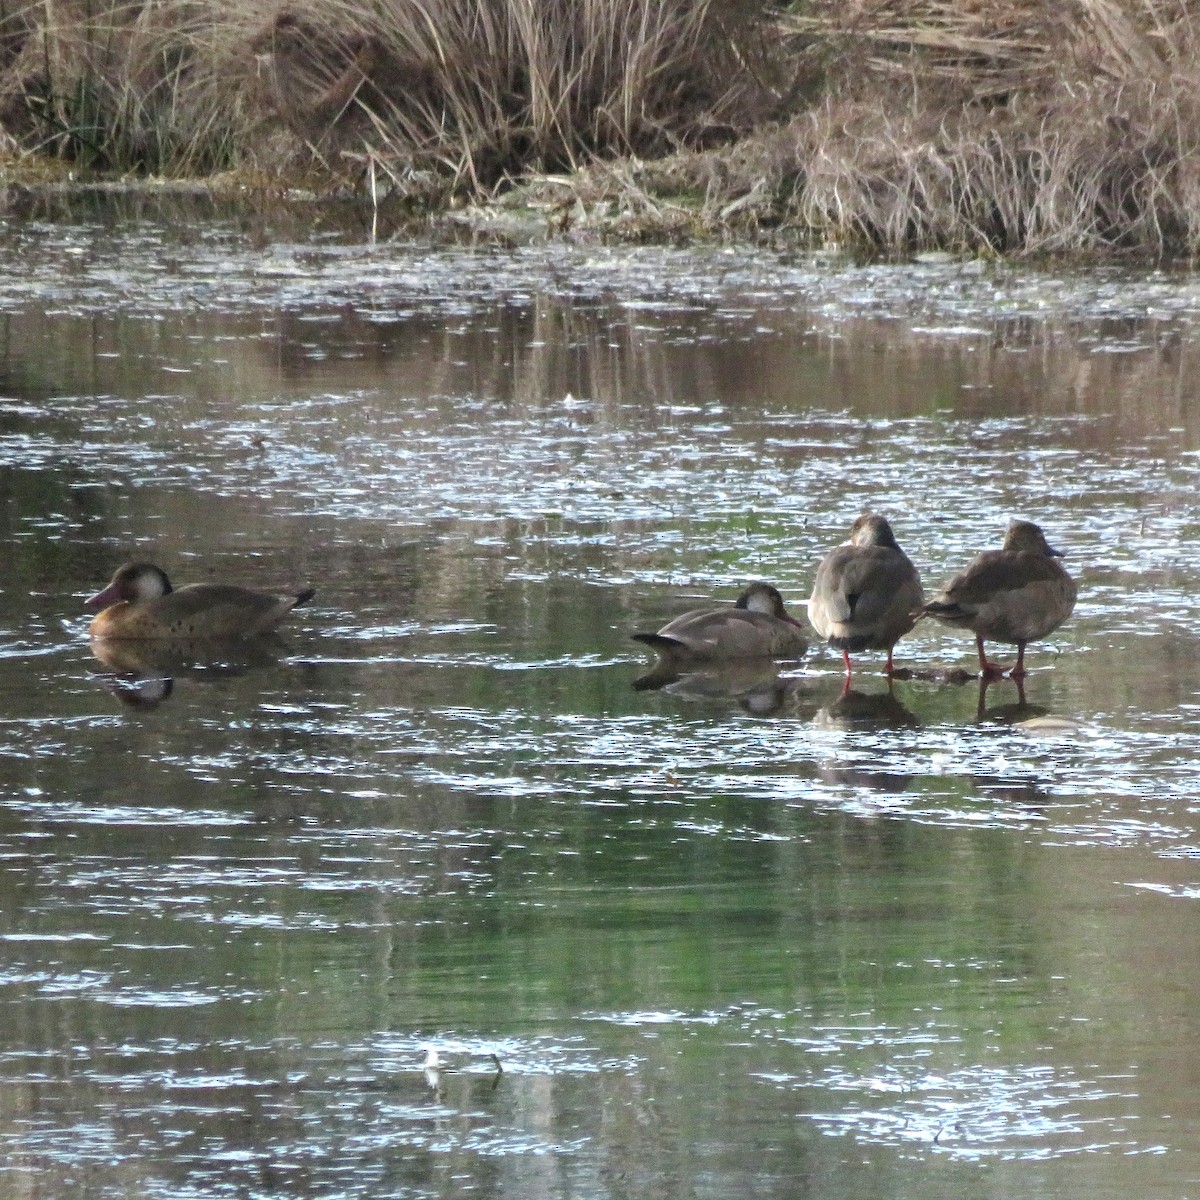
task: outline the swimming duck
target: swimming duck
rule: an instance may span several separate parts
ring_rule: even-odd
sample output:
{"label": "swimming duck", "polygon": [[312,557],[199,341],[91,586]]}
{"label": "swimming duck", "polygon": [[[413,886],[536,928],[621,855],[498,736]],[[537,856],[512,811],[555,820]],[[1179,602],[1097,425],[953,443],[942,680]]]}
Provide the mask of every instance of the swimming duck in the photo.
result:
{"label": "swimming duck", "polygon": [[931,616],[949,625],[974,631],[982,676],[994,679],[1004,675],[1004,668],[987,660],[984,643],[988,639],[1018,645],[1018,657],[1010,676],[1018,681],[1025,676],[1024,659],[1026,643],[1044,638],[1067,619],[1074,607],[1078,587],[1058,560],[1062,554],[1048,544],[1041,528],[1030,521],[1014,521],[1008,528],[1001,549],[983,552],[945,585],[930,602],[919,610],[918,616]]}
{"label": "swimming duck", "polygon": [[850,654],[870,649],[887,651],[885,674],[893,675],[893,648],[898,639],[911,630],[916,620],[913,610],[923,603],[923,594],[917,570],[898,545],[887,519],[877,514],[864,514],[853,523],[849,540],[831,551],[819,564],[808,604],[809,619],[819,634],[842,653],[847,681],[852,673]]}
{"label": "swimming duck", "polygon": [[631,637],[657,650],[661,666],[681,669],[697,663],[743,659],[775,659],[800,658],[808,645],[803,626],[787,613],[781,593],[769,583],[757,582],[748,586],[732,605],[690,611],[675,618],[655,633],[636,633]]}
{"label": "swimming duck", "polygon": [[102,609],[89,625],[93,638],[132,639],[234,639],[254,637],[273,629],[294,608],[307,602],[315,595],[315,588],[288,595],[269,594],[231,585],[201,583],[173,589],[166,573],[150,563],[130,563],[119,567],[108,586],[86,601],[88,607]]}

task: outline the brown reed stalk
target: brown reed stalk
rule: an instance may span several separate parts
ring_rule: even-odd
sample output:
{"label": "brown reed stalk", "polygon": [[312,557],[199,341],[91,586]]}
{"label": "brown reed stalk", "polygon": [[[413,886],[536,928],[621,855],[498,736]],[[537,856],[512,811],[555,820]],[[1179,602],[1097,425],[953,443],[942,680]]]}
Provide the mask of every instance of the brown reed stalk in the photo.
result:
{"label": "brown reed stalk", "polygon": [[793,123],[794,155],[804,177],[791,202],[788,218],[820,233],[898,252],[937,246],[1002,252],[1043,253],[1128,249],[1162,255],[1200,252],[1200,215],[1195,207],[1200,168],[1200,9],[1192,0],[1078,0],[1067,6],[1024,0],[1005,5],[979,5],[938,0],[886,0],[870,5],[824,6],[793,25],[807,37],[838,39],[844,64],[821,104]]}
{"label": "brown reed stalk", "polygon": [[747,126],[748,100],[760,89],[733,70],[734,46],[762,23],[754,8],[729,0],[414,0],[160,0],[152,6],[129,0],[42,0],[15,32],[19,48],[0,75],[0,125],[24,142],[115,169],[179,173],[264,160],[286,142],[293,159],[309,154],[330,166],[363,159],[411,169],[435,168],[482,191],[507,174],[572,166],[594,154],[661,153],[719,130],[725,138]]}

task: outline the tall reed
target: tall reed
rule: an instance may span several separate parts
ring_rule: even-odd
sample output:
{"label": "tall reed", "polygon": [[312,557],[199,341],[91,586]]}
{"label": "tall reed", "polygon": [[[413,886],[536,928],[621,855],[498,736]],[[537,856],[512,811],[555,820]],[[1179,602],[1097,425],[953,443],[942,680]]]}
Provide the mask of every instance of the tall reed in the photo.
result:
{"label": "tall reed", "polygon": [[215,0],[49,0],[0,21],[0,49],[10,47],[0,83],[0,123],[27,146],[41,147],[103,168],[184,174],[247,163],[284,167],[306,158],[338,177],[367,160],[392,174],[433,169],[476,188],[486,188],[508,172],[568,169],[594,154],[656,154],[707,139],[729,137],[761,114],[763,89],[742,70],[760,21],[753,7],[726,0],[295,0],[282,4]]}
{"label": "tall reed", "polygon": [[791,124],[788,135],[801,183],[787,199],[785,219],[825,234],[896,251],[946,246],[1007,252],[1046,253],[1123,249],[1156,254],[1196,254],[1200,249],[1200,10],[1194,0],[1080,0],[1064,7],[1045,0],[1019,0],[1009,5],[976,5],[948,0],[884,0],[869,10],[829,4],[791,22],[797,35],[838,43],[842,60],[824,100]]}
{"label": "tall reed", "polygon": [[[134,0],[42,0],[0,9],[0,128],[9,143],[112,171],[194,175],[239,168],[286,182],[303,175],[354,189],[387,190],[442,206],[453,196],[484,195],[506,180],[554,177],[623,156],[625,164],[598,168],[570,183],[575,199],[609,188],[641,234],[663,221],[670,230],[788,228],[819,239],[848,241],[894,253],[935,246],[1007,253],[1126,249],[1159,255],[1200,253],[1200,0],[1010,0],[803,0],[786,7],[763,0]],[[603,206],[567,203],[560,210],[563,225]]]}

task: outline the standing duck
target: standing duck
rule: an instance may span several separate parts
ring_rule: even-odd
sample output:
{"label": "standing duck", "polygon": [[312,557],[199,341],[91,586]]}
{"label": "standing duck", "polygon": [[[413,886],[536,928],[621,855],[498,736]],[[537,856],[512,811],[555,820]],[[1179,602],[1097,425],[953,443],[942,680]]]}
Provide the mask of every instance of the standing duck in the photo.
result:
{"label": "standing duck", "polygon": [[307,602],[315,593],[315,588],[288,595],[269,594],[231,585],[201,583],[173,589],[166,573],[150,563],[132,563],[119,567],[108,586],[86,601],[87,607],[102,609],[89,625],[93,638],[157,640],[231,640],[254,637],[272,630],[294,608]]}
{"label": "standing duck", "polygon": [[987,639],[1018,645],[1018,656],[1010,677],[1019,681],[1025,677],[1024,655],[1027,642],[1043,639],[1067,619],[1074,607],[1078,587],[1058,560],[1062,554],[1049,545],[1039,525],[1026,521],[1014,521],[1008,528],[1001,549],[982,552],[968,566],[948,582],[918,614],[975,632],[981,673],[986,680],[1002,677],[1005,669],[987,660],[984,643]]}
{"label": "standing duck", "polygon": [[757,582],[747,587],[733,605],[693,610],[676,617],[657,632],[632,634],[634,639],[658,651],[661,668],[684,670],[697,664],[744,659],[784,659],[801,657],[808,647],[803,626],[788,614],[779,590],[767,583]]}
{"label": "standing duck", "polygon": [[850,653],[866,650],[887,650],[885,674],[893,675],[893,645],[916,624],[914,610],[924,602],[918,572],[896,541],[888,520],[877,514],[863,514],[853,523],[849,540],[828,553],[818,567],[808,607],[809,620],[820,635],[842,653],[847,682],[852,672]]}

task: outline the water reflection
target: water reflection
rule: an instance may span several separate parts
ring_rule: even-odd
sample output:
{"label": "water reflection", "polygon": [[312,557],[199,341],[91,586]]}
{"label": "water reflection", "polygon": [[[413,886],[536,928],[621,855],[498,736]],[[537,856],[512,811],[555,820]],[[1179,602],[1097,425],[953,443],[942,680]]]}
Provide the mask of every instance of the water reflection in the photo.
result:
{"label": "water reflection", "polygon": [[[980,675],[976,719],[979,723],[987,722],[1012,725],[1024,721],[1045,716],[1049,710],[1044,706],[1027,702],[1024,678],[1000,680],[990,675]],[[994,685],[999,686],[1005,683],[1015,686],[1016,699],[1012,700],[1005,694],[1002,699],[998,693],[993,693],[993,700],[999,701],[989,705],[988,700],[989,689]]]}
{"label": "water reflection", "polygon": [[887,795],[900,795],[909,789],[916,778],[915,774],[870,766],[842,763],[835,759],[822,761],[819,767],[820,778],[826,783],[853,789],[862,789]]}
{"label": "water reflection", "polygon": [[982,774],[972,776],[972,782],[976,793],[979,797],[993,799],[1034,812],[1044,810],[1052,801],[1052,796],[1044,784],[1035,777],[1026,774],[1018,769],[1007,775]]}
{"label": "water reflection", "polygon": [[[13,268],[0,282],[0,476],[6,575],[0,598],[0,941],[4,945],[0,1183],[29,1191],[151,1196],[283,1189],[295,1195],[671,1196],[700,1178],[711,1195],[800,1195],[945,1197],[1179,1194],[1196,1175],[1198,1015],[1180,999],[1200,991],[1183,915],[1196,896],[1200,542],[1192,535],[1200,411],[1200,292],[1182,278],[1028,278],[997,271],[846,270],[737,252],[698,261],[666,251],[443,254],[409,246],[249,245],[238,228],[196,226],[185,254],[170,230],[0,229]],[[823,540],[868,504],[912,518],[906,548],[927,578],[943,578],[973,550],[978,531],[1045,504],[1086,567],[1054,668],[977,691],[975,672],[913,670],[845,694],[824,668],[691,673],[635,686],[627,630],[656,627],[679,592],[718,595],[747,578],[775,578],[787,597],[807,596]],[[303,661],[208,647],[112,647],[90,659],[73,623],[80,581],[105,573],[117,546],[179,562],[290,565],[323,585],[319,634],[290,627]],[[974,664],[961,639],[922,625],[904,642],[905,662]],[[93,666],[169,719],[121,720],[87,671]],[[439,1067],[427,1082],[420,1058],[434,1031],[457,1031],[473,1052]],[[475,1049],[500,1046],[504,1078]]]}
{"label": "water reflection", "polygon": [[[468,1060],[468,1056],[460,1051],[451,1059],[446,1052],[435,1046],[429,1046],[422,1064],[422,1073],[426,1085],[439,1101],[446,1101],[446,1089],[445,1085],[447,1073],[467,1067],[478,1066]],[[486,1064],[494,1070],[487,1089],[493,1091],[500,1085],[503,1074],[503,1065],[498,1055],[494,1052],[488,1052],[484,1057]],[[470,1058],[478,1058],[476,1054]]]}
{"label": "water reflection", "polygon": [[161,676],[136,672],[100,672],[95,677],[108,691],[125,705],[131,709],[152,710],[170,698],[174,690],[174,679],[171,675]]}
{"label": "water reflection", "polygon": [[743,660],[700,670],[680,672],[669,667],[658,666],[634,679],[632,686],[636,691],[661,691],[671,696],[694,702],[734,702],[740,709],[754,716],[796,715],[803,709],[805,693],[812,689],[801,677],[783,674],[779,664],[770,660]]}
{"label": "water reflection", "polygon": [[276,665],[290,649],[279,635],[264,635],[256,638],[127,640],[103,638],[90,638],[90,651],[106,670],[96,673],[97,680],[122,702],[133,708],[153,708],[173,695],[175,678],[182,675],[202,682],[240,676],[252,671]]}
{"label": "water reflection", "polygon": [[890,683],[885,691],[868,693],[849,686],[842,687],[835,699],[818,708],[813,718],[814,724],[824,728],[849,730],[856,728],[915,728],[921,724],[920,719],[906,704],[897,697]]}

